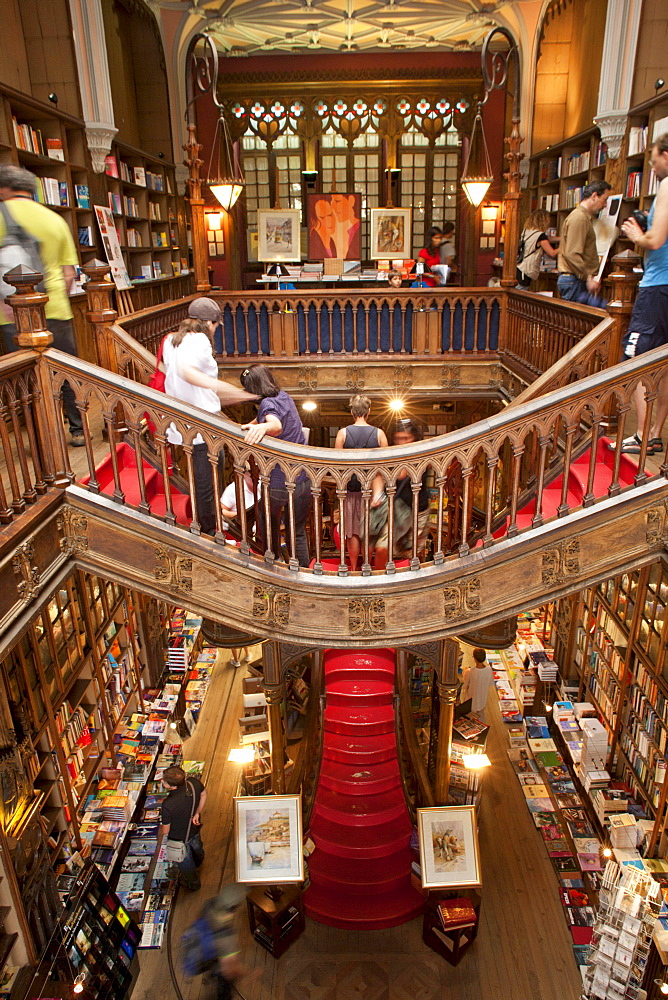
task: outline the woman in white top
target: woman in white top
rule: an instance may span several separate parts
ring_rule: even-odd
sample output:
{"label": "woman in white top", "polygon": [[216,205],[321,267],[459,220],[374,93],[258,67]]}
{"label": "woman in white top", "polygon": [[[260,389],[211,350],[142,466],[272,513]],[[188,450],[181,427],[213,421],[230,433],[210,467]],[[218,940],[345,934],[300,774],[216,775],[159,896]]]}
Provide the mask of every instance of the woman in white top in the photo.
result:
{"label": "woman in white top", "polygon": [[[165,393],[181,401],[200,408],[210,413],[219,413],[222,405],[232,405],[257,398],[252,395],[218,378],[218,369],[213,355],[211,339],[207,325],[197,319],[187,319],[181,323],[177,331],[165,338],[163,349],[163,362],[165,369]],[[212,469],[208,457],[208,449],[199,433],[193,441],[193,468],[197,509],[197,517],[202,533],[211,534],[215,531],[215,511]],[[184,442],[181,434],[172,423],[166,431],[167,440],[173,445],[180,445]]]}

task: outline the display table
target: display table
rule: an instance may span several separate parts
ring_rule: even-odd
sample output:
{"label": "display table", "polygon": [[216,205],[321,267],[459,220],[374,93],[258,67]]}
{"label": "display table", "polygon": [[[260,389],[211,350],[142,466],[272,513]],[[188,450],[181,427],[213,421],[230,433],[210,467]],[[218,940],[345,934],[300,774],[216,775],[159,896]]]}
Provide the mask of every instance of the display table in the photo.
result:
{"label": "display table", "polygon": [[272,954],[274,958],[279,958],[302,932],[305,926],[305,922],[301,886],[288,885],[283,888],[283,892],[278,901],[270,898],[263,887],[254,888],[248,895],[247,902],[250,930],[255,939]]}
{"label": "display table", "polygon": [[[457,965],[477,936],[478,931],[481,900],[479,893],[473,890],[462,889],[450,892],[430,892],[424,911],[422,936],[423,942],[452,965]],[[476,924],[471,927],[457,928],[446,931],[443,927],[437,909],[437,904],[440,900],[455,897],[463,897],[469,899],[476,913]]]}

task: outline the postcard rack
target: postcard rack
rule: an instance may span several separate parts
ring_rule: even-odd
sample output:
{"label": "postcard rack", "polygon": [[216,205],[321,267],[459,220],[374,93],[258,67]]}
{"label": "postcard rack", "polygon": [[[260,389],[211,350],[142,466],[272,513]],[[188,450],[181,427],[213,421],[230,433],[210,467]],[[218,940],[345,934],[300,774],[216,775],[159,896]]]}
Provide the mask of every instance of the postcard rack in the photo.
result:
{"label": "postcard rack", "polygon": [[599,904],[593,942],[583,980],[582,1000],[635,1000],[639,997],[653,932],[661,902],[659,883],[654,880],[651,874],[633,867],[622,868],[614,861],[609,861],[604,871],[599,896]]}

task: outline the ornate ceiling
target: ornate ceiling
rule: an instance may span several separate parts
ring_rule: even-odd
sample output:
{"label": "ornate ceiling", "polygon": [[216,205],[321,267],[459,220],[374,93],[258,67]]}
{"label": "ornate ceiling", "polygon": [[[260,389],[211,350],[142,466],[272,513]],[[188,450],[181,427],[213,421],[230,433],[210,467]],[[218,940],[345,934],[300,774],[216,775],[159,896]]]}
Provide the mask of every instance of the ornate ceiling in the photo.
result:
{"label": "ornate ceiling", "polygon": [[479,47],[489,28],[505,23],[504,13],[522,1],[481,2],[477,0],[149,0],[151,7],[181,12],[192,21],[193,30],[210,29],[220,51],[233,56],[257,55],[271,51],[310,53],[316,51],[420,50],[433,48],[451,51],[468,51]]}

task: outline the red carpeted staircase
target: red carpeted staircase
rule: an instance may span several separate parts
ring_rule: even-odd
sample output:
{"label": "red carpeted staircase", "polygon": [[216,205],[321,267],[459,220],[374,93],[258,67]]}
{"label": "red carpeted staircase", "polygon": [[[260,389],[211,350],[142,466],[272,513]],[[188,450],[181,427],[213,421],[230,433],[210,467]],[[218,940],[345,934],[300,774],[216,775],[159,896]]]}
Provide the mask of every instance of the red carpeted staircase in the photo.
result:
{"label": "red carpeted staircase", "polygon": [[316,921],[340,928],[374,929],[397,926],[422,912],[424,898],[409,884],[412,855],[410,848],[411,824],[403,792],[397,758],[393,699],[395,655],[391,649],[362,651],[328,650],[324,658],[326,705],[324,716],[323,756],[309,833],[317,848],[309,858],[311,884],[303,896],[307,914]]}
{"label": "red carpeted staircase", "polygon": [[[126,503],[133,506],[139,506],[141,499],[136,452],[125,442],[116,444],[116,451],[119,483]],[[147,501],[153,514],[164,516],[168,507],[161,474],[142,458],[142,465]],[[101,494],[113,496],[116,488],[110,452],[95,468],[95,477]],[[170,490],[173,510],[177,523],[188,525],[191,520],[191,502],[189,496],[181,492],[172,484]],[[91,477],[87,476],[80,481],[84,485],[88,485]]]}

